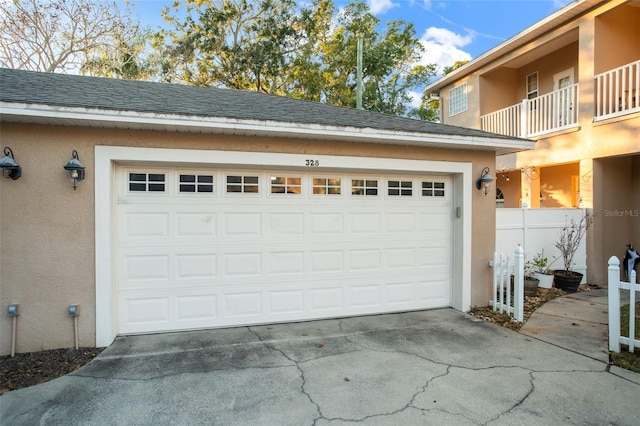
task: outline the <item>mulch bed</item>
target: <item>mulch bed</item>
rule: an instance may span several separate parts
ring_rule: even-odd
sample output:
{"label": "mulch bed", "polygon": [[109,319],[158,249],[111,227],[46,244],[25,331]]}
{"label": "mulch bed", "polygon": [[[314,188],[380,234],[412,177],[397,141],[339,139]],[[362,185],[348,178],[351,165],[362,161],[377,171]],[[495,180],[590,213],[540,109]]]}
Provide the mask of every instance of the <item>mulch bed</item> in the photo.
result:
{"label": "mulch bed", "polygon": [[[523,312],[524,322],[517,321],[506,313],[494,312],[491,307],[473,307],[468,313],[473,316],[478,318],[501,326],[507,328],[518,331],[530,317],[532,313],[547,302],[556,298],[569,294],[568,292],[554,288],[550,288],[545,294],[542,290],[538,289],[536,296],[525,296],[524,301],[524,314]],[[578,292],[590,291],[601,287],[600,286],[587,284],[579,286]]]}
{"label": "mulch bed", "polygon": [[0,394],[5,392],[39,384],[70,373],[85,365],[102,352],[104,348],[98,348],[82,347],[77,350],[73,349],[62,349],[16,354],[13,358],[9,355],[0,357]]}

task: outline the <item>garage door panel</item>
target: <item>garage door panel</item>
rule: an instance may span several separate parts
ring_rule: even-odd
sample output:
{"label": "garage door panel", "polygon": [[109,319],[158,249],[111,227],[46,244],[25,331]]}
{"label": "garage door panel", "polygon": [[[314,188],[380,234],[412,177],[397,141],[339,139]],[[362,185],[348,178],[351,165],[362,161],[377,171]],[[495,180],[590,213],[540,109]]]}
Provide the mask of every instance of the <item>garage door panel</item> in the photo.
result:
{"label": "garage door panel", "polygon": [[268,271],[270,275],[280,275],[303,274],[305,273],[305,252],[301,250],[299,251],[277,252],[270,252],[267,257],[268,261]]}
{"label": "garage door panel", "polygon": [[276,237],[282,235],[290,236],[295,235],[303,236],[305,233],[305,228],[304,224],[305,222],[303,213],[272,213],[268,215],[268,231],[271,236]]}
{"label": "garage door panel", "polygon": [[205,295],[189,296],[180,296],[176,297],[176,318],[178,322],[187,322],[188,326],[192,326],[191,322],[195,320],[203,321],[207,324],[218,318],[218,309],[217,307],[218,299],[217,295],[203,294]]}
{"label": "garage door panel", "polygon": [[344,251],[340,250],[312,250],[309,252],[310,262],[309,273],[312,275],[330,272],[336,272],[340,273],[344,272]]}
{"label": "garage door panel", "polygon": [[305,305],[312,314],[321,315],[321,316],[331,312],[339,313],[343,309],[345,296],[344,295],[344,288],[340,285],[336,285],[336,283],[324,283],[324,285],[319,285],[305,289]]}
{"label": "garage door panel", "polygon": [[161,238],[165,239],[169,237],[170,233],[169,222],[170,224],[170,216],[168,212],[123,211],[119,220],[121,232],[120,241],[132,241],[139,239],[146,243],[148,239],[152,238],[156,239]]}
{"label": "garage door panel", "polygon": [[382,263],[382,249],[362,248],[364,249],[352,249],[348,251],[348,263],[350,271],[380,271]]}
{"label": "garage door panel", "polygon": [[201,237],[208,238],[215,238],[217,234],[217,215],[214,213],[196,213],[176,212],[175,216],[176,218],[176,237],[179,238],[190,238],[189,239]]}
{"label": "garage door panel", "polygon": [[344,234],[344,213],[308,213],[310,228],[309,232],[311,236],[318,236],[340,235]]}
{"label": "garage door panel", "polygon": [[377,236],[380,234],[382,221],[381,214],[375,213],[349,213],[350,232],[358,234],[371,234]]}
{"label": "garage door panel", "polygon": [[281,290],[279,291],[270,291],[268,294],[268,313],[276,315],[288,314],[286,315],[294,314],[297,316],[304,316],[305,312],[305,306],[304,299],[305,301],[304,290]]}
{"label": "garage door panel", "polygon": [[224,310],[223,314],[225,318],[237,319],[242,318],[248,321],[258,318],[262,315],[262,311],[263,299],[261,291],[251,291],[253,292],[227,293],[223,295],[223,304]]}
{"label": "garage door panel", "polygon": [[262,271],[262,255],[259,251],[252,253],[227,253],[223,255],[224,270],[223,271],[223,277],[243,277],[260,276]]}
{"label": "garage door panel", "polygon": [[268,183],[272,173],[248,173],[259,177],[262,186],[257,194],[225,193],[224,178],[228,175],[247,175],[244,171],[207,170],[204,174],[213,176],[215,191],[204,194],[178,194],[179,183],[172,182],[182,173],[166,170],[167,192],[161,195],[119,193],[116,216],[117,240],[116,266],[119,333],[138,333],[313,319],[449,306],[451,289],[451,206],[448,191],[446,197],[422,197],[419,190],[422,179],[418,177],[402,177],[413,182],[413,197],[390,197],[385,195],[385,176],[378,177],[378,197],[351,196],[351,175],[334,173],[330,178],[342,179],[341,195],[311,194],[314,173],[294,173],[302,182],[296,193],[270,194]]}
{"label": "garage door panel", "polygon": [[224,231],[224,237],[230,237],[239,236],[243,237],[248,236],[253,237],[262,235],[262,214],[258,212],[252,213],[244,213],[240,211],[233,211],[223,213]]}
{"label": "garage door panel", "polygon": [[214,253],[192,253],[188,254],[178,254],[176,257],[176,279],[215,279],[217,276],[217,255]]}

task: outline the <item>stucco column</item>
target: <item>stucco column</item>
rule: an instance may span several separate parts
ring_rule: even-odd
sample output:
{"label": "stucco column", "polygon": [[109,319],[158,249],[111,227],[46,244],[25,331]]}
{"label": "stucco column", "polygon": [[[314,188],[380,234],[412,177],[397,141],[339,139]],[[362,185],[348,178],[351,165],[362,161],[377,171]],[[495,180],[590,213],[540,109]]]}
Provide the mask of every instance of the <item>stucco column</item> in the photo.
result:
{"label": "stucco column", "polygon": [[588,208],[593,209],[594,207],[593,201],[594,187],[594,163],[593,159],[581,159],[579,166],[579,202],[578,206],[581,208]]}
{"label": "stucco column", "polygon": [[533,207],[540,207],[540,181],[537,174],[533,174],[533,169],[528,167],[520,172],[520,190],[522,194],[522,198],[520,201],[520,207],[526,206],[530,208]]}
{"label": "stucco column", "polygon": [[590,128],[595,114],[595,106],[594,102],[595,88],[595,18],[591,16],[580,21],[579,36],[578,61],[579,67],[577,71],[577,75],[579,86],[579,112],[578,121],[583,129]]}

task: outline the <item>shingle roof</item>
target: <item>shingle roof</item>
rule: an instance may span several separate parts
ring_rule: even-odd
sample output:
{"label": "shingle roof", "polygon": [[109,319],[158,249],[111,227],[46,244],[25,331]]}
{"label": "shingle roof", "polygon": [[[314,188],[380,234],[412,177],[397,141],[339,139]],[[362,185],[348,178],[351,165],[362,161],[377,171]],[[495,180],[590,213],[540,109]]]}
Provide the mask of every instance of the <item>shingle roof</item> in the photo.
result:
{"label": "shingle roof", "polygon": [[376,112],[336,106],[255,92],[142,81],[138,81],[35,72],[0,68],[0,102],[145,113],[151,113],[187,116],[227,118],[242,120],[253,120],[341,127],[367,128],[388,131],[397,131],[423,134],[474,137],[509,140],[513,138],[465,128],[400,117]]}

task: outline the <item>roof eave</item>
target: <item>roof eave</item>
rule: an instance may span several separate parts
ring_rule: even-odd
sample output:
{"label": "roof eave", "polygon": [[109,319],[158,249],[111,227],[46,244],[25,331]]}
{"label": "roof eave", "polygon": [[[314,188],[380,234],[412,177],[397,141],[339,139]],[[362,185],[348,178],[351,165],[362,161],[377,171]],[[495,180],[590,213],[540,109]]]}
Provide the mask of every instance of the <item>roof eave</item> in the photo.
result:
{"label": "roof eave", "polygon": [[91,127],[201,133],[280,137],[310,139],[320,139],[330,141],[350,141],[364,143],[377,143],[491,151],[498,153],[515,152],[534,148],[534,141],[496,136],[467,136],[397,131],[369,128],[332,126],[315,124],[261,120],[243,120],[233,118],[136,112],[15,103],[0,102],[0,119],[5,122],[82,126]]}

